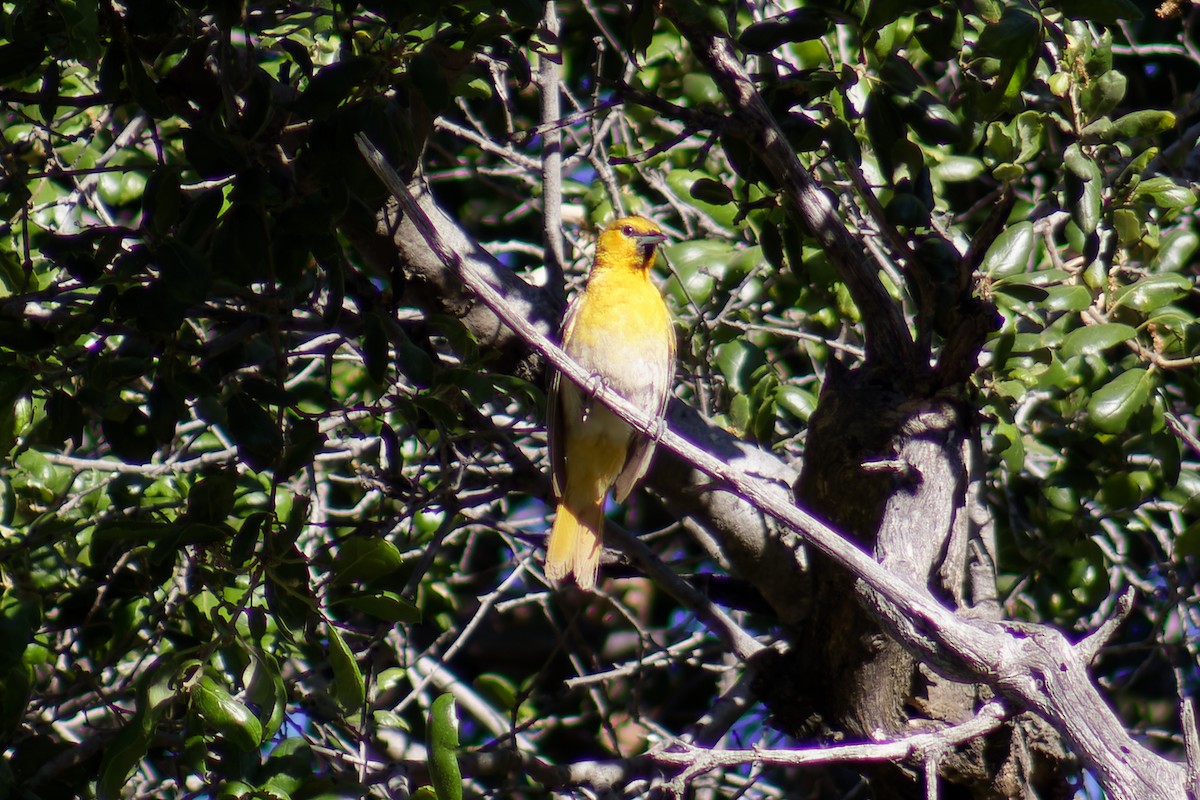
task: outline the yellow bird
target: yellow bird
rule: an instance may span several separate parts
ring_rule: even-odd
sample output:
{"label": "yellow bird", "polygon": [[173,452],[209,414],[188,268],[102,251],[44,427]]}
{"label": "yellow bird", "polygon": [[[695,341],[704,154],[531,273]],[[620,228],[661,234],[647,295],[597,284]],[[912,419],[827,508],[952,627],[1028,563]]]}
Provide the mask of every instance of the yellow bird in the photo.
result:
{"label": "yellow bird", "polygon": [[[561,336],[563,350],[606,385],[659,419],[664,413],[674,373],[676,344],[672,320],[660,293],[649,278],[657,246],[666,239],[657,224],[638,215],[612,221],[601,234],[585,288],[568,309]],[[596,582],[602,545],[605,497],[613,486],[615,500],[623,502],[647,470],[656,443],[640,435],[577,385],[555,373],[551,381],[548,432],[553,488],[559,505],[547,548],[545,575],[556,584],[573,575],[578,587],[591,590]]]}

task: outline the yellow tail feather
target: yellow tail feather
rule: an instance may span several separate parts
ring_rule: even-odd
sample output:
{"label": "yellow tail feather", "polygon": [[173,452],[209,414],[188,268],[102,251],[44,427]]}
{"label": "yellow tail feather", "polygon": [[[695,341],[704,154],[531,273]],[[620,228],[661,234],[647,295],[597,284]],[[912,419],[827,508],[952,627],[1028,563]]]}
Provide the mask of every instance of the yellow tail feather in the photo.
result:
{"label": "yellow tail feather", "polygon": [[547,548],[545,574],[552,583],[557,584],[573,574],[576,583],[581,589],[590,590],[596,585],[600,556],[604,520],[603,498],[588,503],[577,512],[564,501],[559,504]]}

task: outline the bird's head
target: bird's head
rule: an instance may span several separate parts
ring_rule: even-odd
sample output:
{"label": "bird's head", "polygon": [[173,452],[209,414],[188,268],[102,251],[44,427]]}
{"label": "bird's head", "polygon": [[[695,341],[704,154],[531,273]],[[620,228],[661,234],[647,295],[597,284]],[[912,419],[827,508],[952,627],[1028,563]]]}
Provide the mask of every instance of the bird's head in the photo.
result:
{"label": "bird's head", "polygon": [[666,239],[660,227],[650,220],[640,216],[628,216],[614,221],[607,226],[601,234],[597,243],[596,260],[596,267],[623,267],[645,271],[649,270],[653,263],[656,247]]}

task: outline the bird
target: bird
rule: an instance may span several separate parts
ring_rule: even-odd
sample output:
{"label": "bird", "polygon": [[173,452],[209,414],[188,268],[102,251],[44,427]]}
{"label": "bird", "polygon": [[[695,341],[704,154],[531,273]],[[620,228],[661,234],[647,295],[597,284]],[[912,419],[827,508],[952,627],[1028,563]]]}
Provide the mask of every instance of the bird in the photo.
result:
{"label": "bird", "polygon": [[[666,238],[659,226],[647,218],[635,215],[614,220],[601,231],[585,287],[569,307],[560,334],[562,349],[599,381],[659,420],[663,418],[675,371],[676,345],[673,321],[662,295],[649,278],[657,248]],[[544,571],[551,584],[558,586],[571,576],[579,589],[592,590],[596,583],[602,546],[605,498],[611,488],[617,502],[623,501],[646,473],[655,448],[655,440],[638,433],[592,397],[587,388],[581,388],[555,371],[551,376],[548,411],[548,436],[552,483],[557,509],[548,544]]]}

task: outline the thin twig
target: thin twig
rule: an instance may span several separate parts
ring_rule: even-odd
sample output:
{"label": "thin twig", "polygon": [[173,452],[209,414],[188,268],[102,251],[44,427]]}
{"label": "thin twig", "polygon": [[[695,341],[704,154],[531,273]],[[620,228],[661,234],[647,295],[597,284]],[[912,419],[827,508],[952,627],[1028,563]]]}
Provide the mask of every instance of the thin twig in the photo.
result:
{"label": "thin twig", "polygon": [[[807,766],[868,762],[894,762],[951,748],[994,731],[1007,719],[1008,713],[1001,701],[993,700],[986,704],[968,721],[936,731],[916,734],[888,742],[851,744],[803,749],[773,749],[759,748],[735,750],[729,749],[718,750],[686,746],[681,749],[664,749],[650,752],[650,756],[656,763],[691,769],[702,767],[696,774],[717,768],[746,765]],[[667,746],[679,746],[678,741]]]}
{"label": "thin twig", "polygon": [[[543,135],[541,172],[542,176],[543,226],[545,241],[544,261],[547,272],[547,286],[550,292],[560,300],[564,298],[564,266],[565,260],[562,227],[562,128],[550,126]],[[545,126],[561,116],[560,76],[562,55],[559,43],[559,24],[555,0],[547,0],[543,20],[543,30],[548,41],[543,41],[543,49],[539,54],[539,81],[541,100],[541,120]]]}

